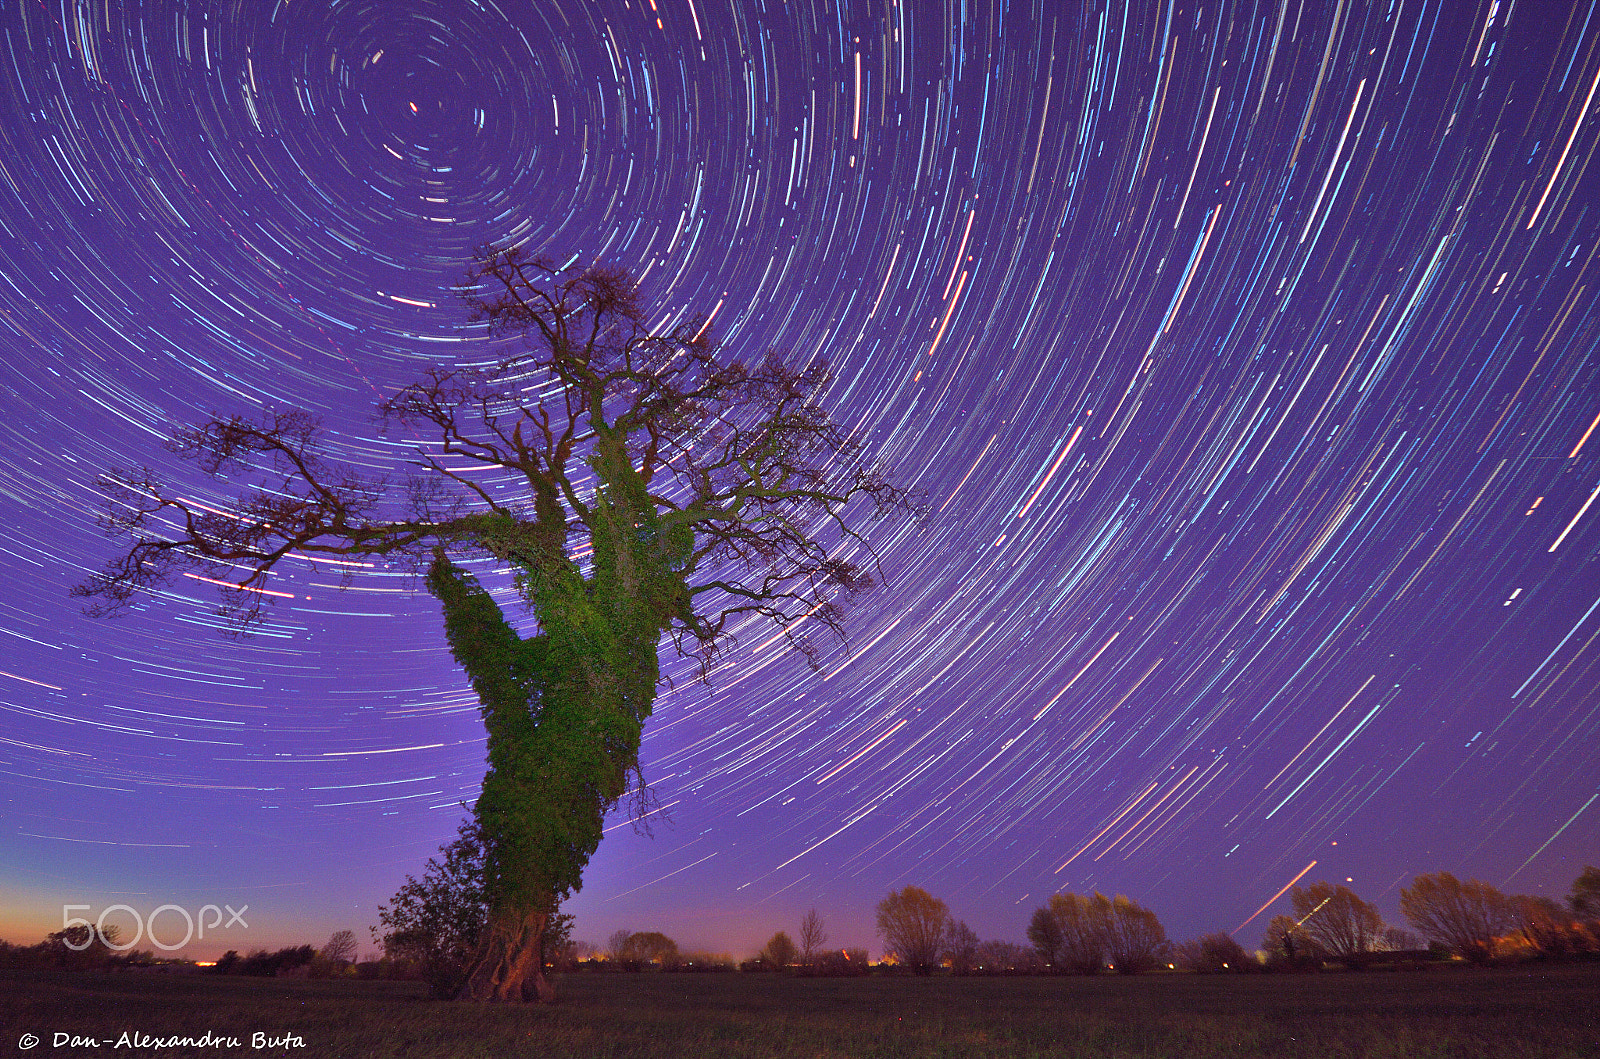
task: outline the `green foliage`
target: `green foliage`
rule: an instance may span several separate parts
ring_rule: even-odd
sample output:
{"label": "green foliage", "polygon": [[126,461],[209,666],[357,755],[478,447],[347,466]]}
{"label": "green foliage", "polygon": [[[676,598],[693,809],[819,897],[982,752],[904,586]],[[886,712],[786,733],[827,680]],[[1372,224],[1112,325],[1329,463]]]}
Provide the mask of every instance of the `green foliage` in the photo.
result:
{"label": "green foliage", "polygon": [[[651,329],[632,278],[614,267],[565,268],[510,247],[484,253],[461,290],[476,317],[528,347],[493,367],[435,367],[379,404],[383,419],[425,437],[414,456],[422,472],[399,491],[327,456],[315,420],[302,410],[222,418],[175,432],[170,449],[238,493],[227,509],[200,508],[150,470],[106,475],[106,529],[129,537],[129,549],[75,590],[96,614],[109,612],[193,566],[224,587],[224,612],[243,625],[258,621],[270,595],[255,591],[283,557],[310,553],[401,560],[427,570],[427,587],[441,602],[447,642],[478,694],[487,735],[488,769],[474,812],[484,850],[481,885],[488,918],[462,992],[481,999],[550,998],[537,949],[561,900],[576,889],[603,833],[604,818],[632,786],[643,806],[649,794],[639,774],[639,742],[658,690],[662,636],[709,668],[730,620],[765,617],[793,644],[815,657],[797,623],[842,634],[842,604],[874,581],[843,554],[874,554],[844,513],[863,501],[873,517],[910,508],[906,492],[892,485],[816,399],[832,377],[823,361],[796,367],[775,353],[755,363],[720,357],[705,320],[685,319],[666,334]],[[509,569],[534,631],[523,637],[462,564],[475,559]],[[495,470],[506,478],[490,490],[461,464]]]}
{"label": "green foliage", "polygon": [[477,823],[469,819],[458,826],[458,838],[441,847],[439,857],[429,859],[421,879],[408,875],[405,883],[378,913],[383,929],[372,928],[373,938],[381,944],[388,959],[415,963],[435,998],[453,997],[460,986],[487,920],[488,908],[483,888],[484,849]]}
{"label": "green foliage", "polygon": [[[604,814],[621,796],[626,773],[635,766],[642,716],[629,725],[581,686],[581,674],[604,670],[607,652],[600,646],[590,658],[574,657],[577,637],[559,624],[524,640],[505,619],[499,607],[474,578],[440,557],[429,572],[428,586],[443,605],[446,635],[453,654],[474,683],[487,732],[488,768],[474,814],[488,855],[484,865],[485,892],[511,905],[551,912],[563,896],[579,887],[582,871],[602,838]],[[567,614],[585,607],[579,601],[557,609]]]}
{"label": "green foliage", "polygon": [[[430,858],[420,879],[410,875],[389,902],[379,908],[380,925],[372,928],[373,939],[383,946],[386,959],[411,968],[429,985],[431,995],[442,1000],[456,996],[488,924],[489,904],[484,888],[484,869],[489,856],[477,821],[469,818],[458,826],[457,838],[442,846],[438,856]],[[550,916],[543,934],[543,951],[552,958],[568,944],[574,917],[559,913]]]}

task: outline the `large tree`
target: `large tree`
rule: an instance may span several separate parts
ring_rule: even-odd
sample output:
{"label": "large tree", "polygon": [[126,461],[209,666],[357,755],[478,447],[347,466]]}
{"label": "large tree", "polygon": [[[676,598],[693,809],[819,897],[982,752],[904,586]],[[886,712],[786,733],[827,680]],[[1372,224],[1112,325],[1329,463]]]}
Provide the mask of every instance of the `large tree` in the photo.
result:
{"label": "large tree", "polygon": [[799,950],[795,943],[785,931],[779,931],[771,937],[762,951],[758,954],[759,958],[772,965],[775,970],[782,971],[794,964],[799,954]]}
{"label": "large tree", "polygon": [[946,931],[944,957],[949,963],[953,973],[957,975],[969,975],[977,964],[980,940],[975,931],[963,921],[955,921],[950,924]]}
{"label": "large tree", "polygon": [[1492,885],[1476,880],[1462,882],[1448,872],[1417,875],[1410,887],[1401,889],[1400,904],[1402,912],[1417,932],[1430,942],[1443,945],[1456,954],[1474,963],[1486,963],[1492,958],[1497,938],[1516,928],[1514,909],[1505,895]]}
{"label": "large tree", "polygon": [[1380,912],[1376,906],[1362,899],[1347,887],[1322,881],[1307,887],[1294,887],[1290,896],[1301,934],[1329,957],[1340,961],[1352,968],[1360,968],[1367,956],[1379,947],[1384,926]]}
{"label": "large tree", "polygon": [[[481,999],[549,999],[539,938],[600,842],[604,816],[629,790],[647,791],[638,772],[639,742],[661,679],[659,648],[663,635],[705,670],[730,632],[749,619],[766,619],[811,657],[810,630],[842,631],[842,602],[872,584],[873,553],[858,520],[906,510],[908,501],[819,402],[831,374],[823,361],[800,364],[775,354],[754,362],[721,356],[703,318],[652,329],[629,274],[600,266],[569,271],[515,249],[484,253],[463,290],[474,315],[517,348],[488,367],[438,367],[380,403],[382,421],[419,437],[414,472],[399,484],[372,478],[329,457],[314,419],[301,411],[221,417],[175,433],[169,448],[237,491],[228,504],[201,503],[148,468],[108,475],[106,528],[133,543],[78,590],[97,612],[112,611],[177,574],[196,573],[223,586],[222,612],[244,625],[260,619],[279,566],[298,557],[408,561],[443,605],[446,638],[479,696],[488,738],[488,769],[474,813],[485,845],[484,887],[490,914],[461,995]],[[463,564],[477,558],[509,570],[532,623],[525,635]]]}
{"label": "large tree", "polygon": [[816,908],[811,908],[802,920],[799,933],[800,957],[802,964],[811,968],[827,940],[827,934],[824,919]]}
{"label": "large tree", "polygon": [[1030,919],[1026,934],[1040,960],[1050,970],[1058,972],[1064,969],[1061,959],[1064,942],[1063,926],[1052,907],[1042,906],[1035,910]]}
{"label": "large tree", "polygon": [[1137,974],[1153,969],[1166,954],[1169,948],[1169,942],[1156,914],[1125,895],[1117,895],[1111,903],[1107,946],[1107,952],[1116,970],[1123,974]]}
{"label": "large tree", "polygon": [[1169,943],[1156,914],[1121,894],[1113,899],[1097,892],[1091,896],[1062,892],[1051,895],[1047,905],[1034,910],[1027,934],[1044,961],[1056,970],[1068,970],[1082,974],[1097,974],[1109,963],[1122,973],[1137,973],[1150,969],[1166,951]]}
{"label": "large tree", "polygon": [[1098,892],[1091,896],[1062,892],[1051,895],[1047,909],[1058,925],[1061,941],[1060,959],[1062,968],[1081,974],[1097,974],[1105,967],[1113,933],[1113,901]]}
{"label": "large tree", "polygon": [[876,922],[879,934],[884,938],[886,951],[894,956],[897,962],[907,966],[920,975],[929,975],[942,956],[951,921],[947,904],[918,887],[909,885],[898,891],[892,891],[879,902],[876,909]]}

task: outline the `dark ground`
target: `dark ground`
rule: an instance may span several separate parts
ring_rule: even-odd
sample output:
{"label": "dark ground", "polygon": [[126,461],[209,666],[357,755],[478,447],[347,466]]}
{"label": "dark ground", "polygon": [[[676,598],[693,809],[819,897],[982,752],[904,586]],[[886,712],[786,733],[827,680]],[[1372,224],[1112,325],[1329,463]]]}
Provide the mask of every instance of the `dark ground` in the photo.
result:
{"label": "dark ground", "polygon": [[[1128,1057],[1481,1057],[1497,1059],[1600,1058],[1600,964],[1487,969],[1448,967],[1414,971],[1236,976],[1157,975],[1137,978],[901,978],[811,979],[749,974],[581,974],[558,978],[559,1003],[547,1008],[427,1002],[416,983],[264,979],[126,971],[112,974],[0,970],[0,1056],[397,1056],[720,1057]],[[238,1039],[197,1048],[118,1045],[122,1035],[199,1036],[208,1032]],[[98,1040],[97,1046],[57,1042],[57,1033]],[[256,1033],[289,1040],[259,1048]]]}

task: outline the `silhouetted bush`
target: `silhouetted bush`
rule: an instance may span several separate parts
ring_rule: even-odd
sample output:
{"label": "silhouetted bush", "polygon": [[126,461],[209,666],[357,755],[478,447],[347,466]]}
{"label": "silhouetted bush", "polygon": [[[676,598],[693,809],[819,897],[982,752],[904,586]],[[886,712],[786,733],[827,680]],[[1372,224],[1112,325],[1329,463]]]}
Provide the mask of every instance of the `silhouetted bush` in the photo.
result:
{"label": "silhouetted bush", "polygon": [[390,977],[389,973],[388,961],[380,958],[364,960],[356,963],[353,968],[354,976],[359,980],[365,981],[380,980]]}
{"label": "silhouetted bush", "polygon": [[1266,958],[1266,969],[1276,972],[1308,972],[1321,971],[1324,962],[1330,958],[1314,938],[1301,932],[1295,919],[1285,915],[1277,915],[1270,921],[1260,944]]}
{"label": "silhouetted bush", "polygon": [[1007,941],[991,940],[983,942],[978,946],[976,972],[985,975],[1010,975],[1043,973],[1047,967],[1034,948]]}
{"label": "silhouetted bush", "polygon": [[800,971],[802,975],[822,977],[855,977],[867,974],[871,971],[868,950],[860,949],[834,949],[821,951],[814,954],[812,960]]}
{"label": "silhouetted bush", "polygon": [[286,976],[296,971],[303,976],[306,972],[300,968],[308,968],[316,955],[315,946],[307,945],[286,947],[271,953],[264,949],[257,949],[237,963],[232,973],[258,977]]}
{"label": "silhouetted bush", "polygon": [[713,953],[697,951],[677,955],[667,969],[684,973],[730,973],[736,971],[737,965],[730,955],[723,953]]}
{"label": "silhouetted bush", "polygon": [[1216,932],[1183,943],[1174,948],[1172,961],[1178,968],[1198,973],[1241,973],[1261,969],[1258,961],[1249,953],[1228,933]]}

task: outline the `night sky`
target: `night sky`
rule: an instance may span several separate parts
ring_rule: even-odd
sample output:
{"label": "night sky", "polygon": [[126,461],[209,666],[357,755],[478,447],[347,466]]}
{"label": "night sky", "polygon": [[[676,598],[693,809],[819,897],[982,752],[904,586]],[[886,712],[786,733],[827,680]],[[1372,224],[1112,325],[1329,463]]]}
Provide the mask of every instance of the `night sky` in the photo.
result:
{"label": "night sky", "polygon": [[[1398,892],[1415,873],[1446,870],[1518,892],[1563,895],[1600,843],[1600,5],[1456,0],[1212,2],[593,0],[0,0],[0,707],[0,937],[37,941],[73,905],[249,905],[248,924],[191,947],[200,956],[366,933],[380,903],[452,833],[485,768],[477,702],[444,645],[437,603],[398,569],[368,568],[343,592],[327,564],[301,563],[273,578],[283,597],[255,636],[230,638],[209,585],[182,581],[111,621],[85,618],[68,591],[119,547],[95,528],[98,473],[122,465],[192,475],[160,442],[205,415],[298,407],[322,417],[334,452],[370,471],[400,469],[415,438],[378,432],[372,406],[432,364],[482,362],[500,352],[451,294],[477,245],[495,243],[636,269],[657,323],[707,311],[731,352],[831,359],[830,406],[928,500],[924,521],[873,526],[887,584],[851,611],[849,645],[828,644],[818,671],[751,626],[705,685],[679,662],[646,731],[642,762],[665,810],[645,837],[620,814],[568,908],[593,942],[624,926],[743,957],[815,905],[836,943],[873,949],[872,906],[891,887],[923,885],[986,938],[1021,940],[1029,913],[1059,889],[1128,894],[1157,911],[1174,940],[1237,927],[1292,879],[1346,881],[1398,923]],[[1237,934],[1252,948],[1284,898]],[[222,499],[226,485],[194,481],[192,497]]]}

